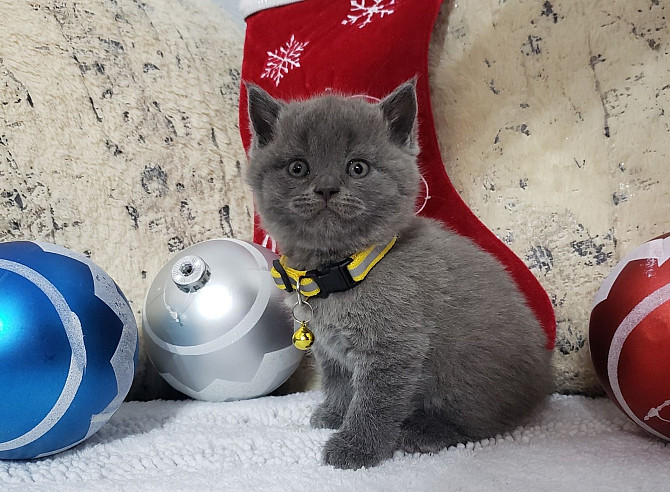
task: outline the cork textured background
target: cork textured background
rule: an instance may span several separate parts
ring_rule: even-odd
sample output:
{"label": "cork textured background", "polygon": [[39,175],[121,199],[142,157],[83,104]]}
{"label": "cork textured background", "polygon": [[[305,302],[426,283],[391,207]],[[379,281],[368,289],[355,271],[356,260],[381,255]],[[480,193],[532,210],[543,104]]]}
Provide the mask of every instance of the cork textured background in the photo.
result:
{"label": "cork textured background", "polygon": [[670,35],[666,18],[670,13],[670,4],[663,0],[490,0],[456,2],[449,18],[449,25],[444,43],[433,47],[432,71],[433,105],[445,165],[454,185],[476,214],[528,265],[552,298],[557,318],[557,343],[554,361],[556,385],[564,392],[596,393],[600,390],[590,359],[587,341],[591,303],[601,282],[617,262],[639,244],[670,230]]}
{"label": "cork textured background", "polygon": [[[252,201],[241,180],[241,167],[246,160],[236,124],[243,34],[214,3],[185,0],[135,1],[131,0],[25,1],[1,0],[0,9],[0,240],[37,239],[54,242],[86,254],[112,276],[127,296],[139,322],[144,296],[157,272],[175,252],[200,241],[216,237],[251,238]],[[131,396],[142,399],[171,393],[142,353],[139,376]]]}

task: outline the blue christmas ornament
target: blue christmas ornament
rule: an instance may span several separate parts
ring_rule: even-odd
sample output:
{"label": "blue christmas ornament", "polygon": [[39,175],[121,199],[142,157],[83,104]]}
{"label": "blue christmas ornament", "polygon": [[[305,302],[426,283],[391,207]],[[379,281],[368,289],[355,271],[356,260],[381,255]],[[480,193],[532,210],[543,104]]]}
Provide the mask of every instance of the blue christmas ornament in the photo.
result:
{"label": "blue christmas ornament", "polygon": [[0,244],[0,459],[20,459],[41,457],[67,449],[83,441],[99,430],[118,408],[130,389],[138,359],[138,334],[134,316],[126,298],[111,278],[99,267],[84,256],[57,245],[37,242],[9,242]]}

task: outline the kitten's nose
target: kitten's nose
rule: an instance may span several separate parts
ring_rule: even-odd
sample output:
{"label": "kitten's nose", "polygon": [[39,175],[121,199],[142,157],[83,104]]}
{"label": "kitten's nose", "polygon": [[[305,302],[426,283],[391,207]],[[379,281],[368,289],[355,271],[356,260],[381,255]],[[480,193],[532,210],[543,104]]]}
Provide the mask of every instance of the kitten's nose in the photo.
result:
{"label": "kitten's nose", "polygon": [[323,200],[327,202],[332,196],[340,191],[339,183],[335,180],[327,179],[329,180],[324,180],[316,185],[314,189],[315,193],[322,196]]}
{"label": "kitten's nose", "polygon": [[315,193],[320,194],[326,203],[332,196],[333,195],[339,192],[339,187],[329,187],[327,188],[315,188]]}

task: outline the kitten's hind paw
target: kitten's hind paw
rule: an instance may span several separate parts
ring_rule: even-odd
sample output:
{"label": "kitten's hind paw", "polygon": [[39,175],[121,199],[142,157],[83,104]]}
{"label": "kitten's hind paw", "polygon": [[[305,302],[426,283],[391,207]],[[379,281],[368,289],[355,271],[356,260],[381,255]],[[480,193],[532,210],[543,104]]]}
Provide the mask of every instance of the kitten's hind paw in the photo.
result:
{"label": "kitten's hind paw", "polygon": [[439,422],[418,421],[414,419],[410,419],[402,425],[397,447],[402,450],[408,453],[436,453],[452,445],[456,445],[460,442],[467,443],[470,439],[449,425]]}
{"label": "kitten's hind paw", "polygon": [[326,429],[338,429],[341,427],[343,420],[343,415],[339,414],[323,404],[321,404],[316,408],[311,417],[310,424],[313,428]]}
{"label": "kitten's hind paw", "polygon": [[436,453],[449,446],[457,444],[459,440],[449,439],[444,439],[443,436],[434,436],[423,434],[419,435],[410,433],[403,431],[398,443],[398,448],[408,453]]}

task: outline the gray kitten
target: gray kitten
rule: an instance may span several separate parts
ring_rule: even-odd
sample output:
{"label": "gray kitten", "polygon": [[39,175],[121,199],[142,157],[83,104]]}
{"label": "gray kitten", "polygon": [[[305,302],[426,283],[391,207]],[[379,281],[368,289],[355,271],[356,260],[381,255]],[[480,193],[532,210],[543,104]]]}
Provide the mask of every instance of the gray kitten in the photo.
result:
{"label": "gray kitten", "polygon": [[310,418],[313,427],[339,429],[326,443],[323,460],[337,468],[373,467],[399,449],[411,452],[434,452],[456,443],[478,440],[511,430],[524,421],[551,390],[550,353],[545,347],[546,335],[502,265],[465,238],[448,231],[436,221],[414,215],[419,183],[416,129],[417,102],[414,83],[403,84],[378,104],[332,95],[288,103],[276,100],[254,84],[247,85],[253,139],[247,176],[263,227],[276,239],[290,267],[303,271],[334,263],[375,244],[386,244],[396,235],[398,241],[360,284],[322,299],[309,299],[315,314],[309,326],[316,338],[312,349],[322,376],[325,398]]}

